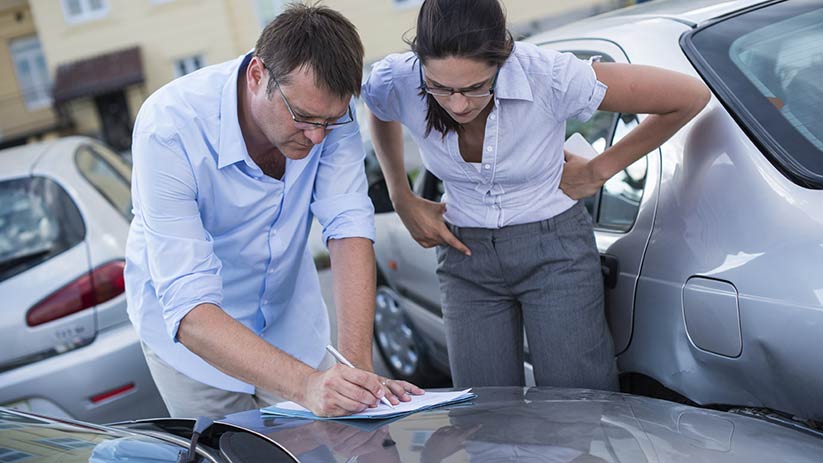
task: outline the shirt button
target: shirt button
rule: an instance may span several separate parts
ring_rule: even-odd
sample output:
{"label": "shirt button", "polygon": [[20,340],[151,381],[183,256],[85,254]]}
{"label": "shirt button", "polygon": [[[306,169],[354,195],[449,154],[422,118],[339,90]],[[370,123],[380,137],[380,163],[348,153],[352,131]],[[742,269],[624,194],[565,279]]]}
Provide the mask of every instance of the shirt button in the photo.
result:
{"label": "shirt button", "polygon": [[487,146],[486,150],[488,151],[486,152],[491,152],[493,151],[493,147],[491,146]]}
{"label": "shirt button", "polygon": [[495,120],[496,119],[496,115],[494,114],[490,114],[489,118],[492,120]]}
{"label": "shirt button", "polygon": [[491,168],[490,164],[485,164],[484,167],[486,170],[490,170]]}
{"label": "shirt button", "polygon": [[267,273],[269,274],[273,274],[274,273],[274,269],[272,268],[273,269],[269,269]]}
{"label": "shirt button", "polygon": [[262,299],[262,304],[265,305],[266,305],[270,302],[269,301],[268,299],[264,299],[263,301]]}

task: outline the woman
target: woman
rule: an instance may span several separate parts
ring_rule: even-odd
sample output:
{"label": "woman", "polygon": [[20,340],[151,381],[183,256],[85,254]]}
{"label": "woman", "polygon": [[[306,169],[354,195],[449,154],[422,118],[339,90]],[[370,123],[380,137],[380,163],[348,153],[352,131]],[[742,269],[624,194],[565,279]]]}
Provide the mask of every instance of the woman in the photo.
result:
{"label": "woman", "polygon": [[[373,141],[396,211],[416,241],[425,247],[437,246],[438,273],[452,375],[456,386],[524,385],[522,329],[525,325],[536,384],[616,390],[617,382],[612,340],[605,319],[601,270],[590,219],[579,199],[595,194],[607,179],[663,143],[703,108],[711,95],[700,81],[681,74],[652,67],[610,63],[588,63],[572,56],[511,40],[499,0],[426,0],[421,7],[411,53],[390,56],[375,65],[361,93],[372,112],[370,123]],[[566,153],[564,162],[563,145],[566,119],[587,120],[596,109],[650,115],[622,140],[591,161]],[[420,147],[425,167],[444,182],[444,203],[435,203],[413,196],[403,166],[402,126],[406,126]]]}

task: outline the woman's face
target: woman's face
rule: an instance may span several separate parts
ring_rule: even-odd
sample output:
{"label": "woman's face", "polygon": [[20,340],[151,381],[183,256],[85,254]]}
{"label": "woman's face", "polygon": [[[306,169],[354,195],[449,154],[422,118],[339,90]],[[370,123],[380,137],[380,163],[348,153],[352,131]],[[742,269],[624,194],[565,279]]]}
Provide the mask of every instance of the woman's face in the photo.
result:
{"label": "woman's face", "polygon": [[469,97],[457,92],[462,91],[466,93],[482,93],[489,90],[493,86],[498,68],[483,61],[457,57],[449,57],[440,59],[427,59],[423,66],[423,80],[426,86],[433,91],[442,90],[454,90],[455,92],[449,96],[432,95],[435,99],[449,114],[455,121],[461,124],[466,124],[474,120],[486,107],[492,99],[492,95],[477,97]]}

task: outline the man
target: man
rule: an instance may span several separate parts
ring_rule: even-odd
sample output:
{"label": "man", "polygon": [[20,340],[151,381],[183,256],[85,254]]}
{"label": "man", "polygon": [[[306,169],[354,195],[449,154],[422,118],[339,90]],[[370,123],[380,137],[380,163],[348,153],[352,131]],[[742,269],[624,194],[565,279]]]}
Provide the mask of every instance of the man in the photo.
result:
{"label": "man", "polygon": [[[359,93],[364,49],[351,22],[329,8],[294,5],[265,28],[252,53],[177,79],[154,93],[141,108],[134,129],[132,186],[135,215],[127,244],[125,273],[129,315],[141,338],[149,367],[172,417],[220,415],[267,405],[285,398],[302,404],[318,415],[335,416],[361,411],[385,396],[394,404],[422,391],[409,383],[385,380],[372,373],[371,351],[375,285],[373,208],[367,196],[362,147],[350,97]],[[313,261],[306,244],[313,215],[320,222],[330,254],[338,316],[339,349],[357,368],[332,366],[323,352],[329,340],[329,324]]]}

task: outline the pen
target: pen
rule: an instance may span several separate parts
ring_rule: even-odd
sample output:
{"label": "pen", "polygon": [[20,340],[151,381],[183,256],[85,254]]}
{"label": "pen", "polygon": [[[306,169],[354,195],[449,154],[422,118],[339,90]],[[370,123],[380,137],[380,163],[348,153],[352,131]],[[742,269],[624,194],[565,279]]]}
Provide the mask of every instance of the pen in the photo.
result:
{"label": "pen", "polygon": [[[327,345],[326,350],[340,363],[346,366],[351,368],[355,368],[344,356],[331,345]],[[382,403],[383,403],[391,408],[395,408],[385,396],[380,399]]]}

